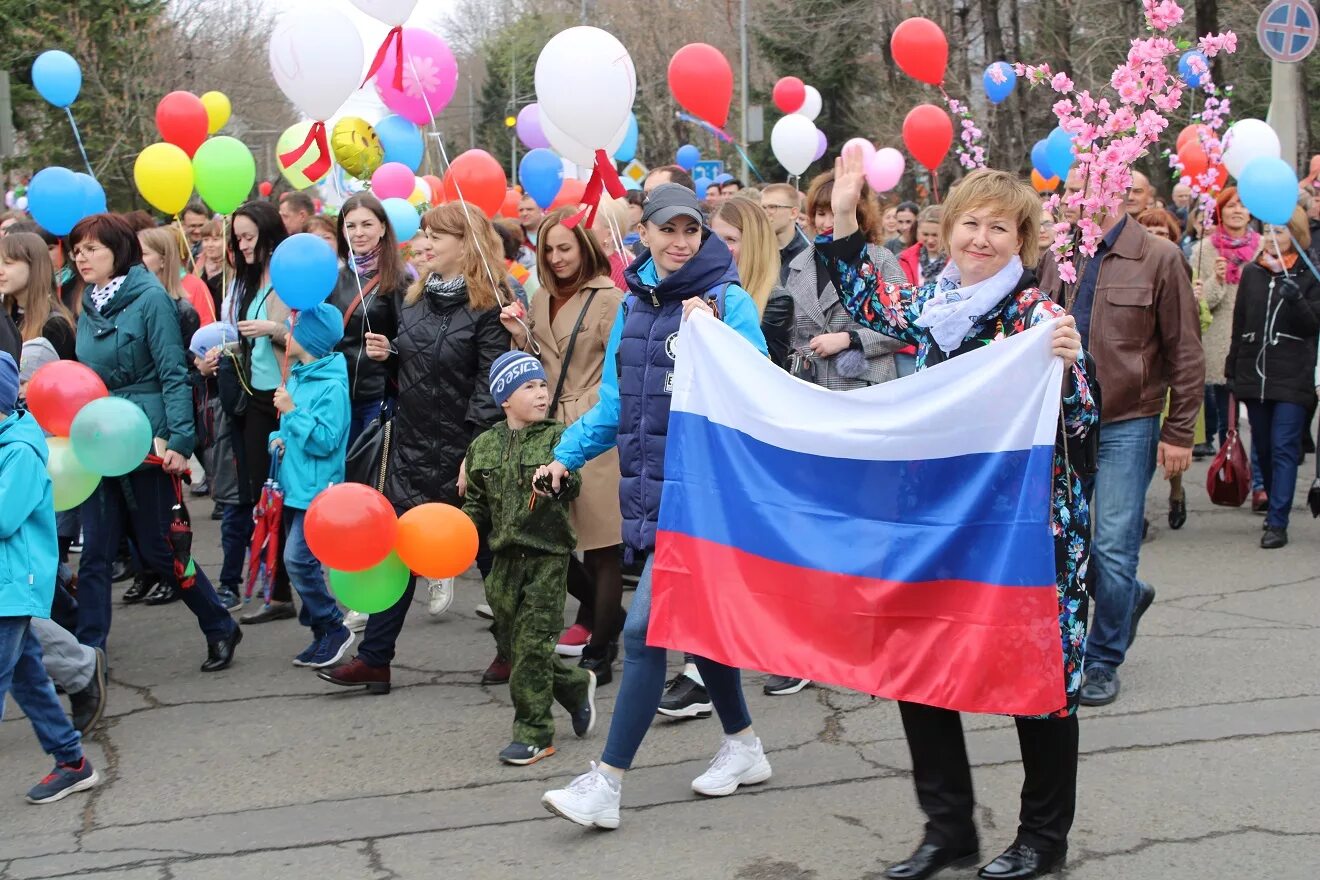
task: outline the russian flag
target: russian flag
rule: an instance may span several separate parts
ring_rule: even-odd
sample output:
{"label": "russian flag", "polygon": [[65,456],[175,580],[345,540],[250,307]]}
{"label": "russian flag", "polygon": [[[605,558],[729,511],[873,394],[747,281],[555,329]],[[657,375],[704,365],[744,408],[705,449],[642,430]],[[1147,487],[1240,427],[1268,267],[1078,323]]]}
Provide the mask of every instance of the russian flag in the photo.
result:
{"label": "russian flag", "polygon": [[1037,715],[1065,706],[1064,672],[1051,524],[1052,455],[1060,413],[1062,362],[1051,354],[1051,323],[998,342],[902,380],[842,394],[822,389],[780,371],[722,323],[698,311],[683,325],[674,381],[655,562],[648,644],[693,652],[732,666],[801,677],[886,697],[971,712]]}

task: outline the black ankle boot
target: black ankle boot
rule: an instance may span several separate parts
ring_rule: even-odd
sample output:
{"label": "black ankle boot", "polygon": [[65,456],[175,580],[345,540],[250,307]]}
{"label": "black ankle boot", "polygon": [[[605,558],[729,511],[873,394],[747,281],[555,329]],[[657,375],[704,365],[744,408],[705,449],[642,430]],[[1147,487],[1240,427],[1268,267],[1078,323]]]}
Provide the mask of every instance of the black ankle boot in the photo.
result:
{"label": "black ankle boot", "polygon": [[609,684],[612,680],[612,664],[617,654],[617,647],[612,644],[605,646],[594,646],[589,644],[584,647],[579,667],[595,673],[597,687]]}

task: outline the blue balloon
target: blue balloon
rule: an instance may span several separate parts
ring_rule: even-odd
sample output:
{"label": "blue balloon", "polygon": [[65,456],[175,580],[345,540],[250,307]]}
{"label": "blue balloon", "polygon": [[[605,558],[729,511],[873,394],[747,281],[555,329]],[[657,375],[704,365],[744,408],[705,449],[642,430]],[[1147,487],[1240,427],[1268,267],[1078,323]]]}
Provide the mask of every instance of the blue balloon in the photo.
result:
{"label": "blue balloon", "polygon": [[[1013,92],[1017,81],[1017,75],[1012,66],[1001,60],[988,66],[983,76],[983,83],[986,94],[992,104],[999,104]],[[992,71],[1002,75],[1003,82],[996,82]]]}
{"label": "blue balloon", "polygon": [[561,189],[563,180],[563,163],[558,155],[546,148],[536,148],[526,153],[519,166],[519,181],[525,193],[531,197],[543,210],[549,207]]}
{"label": "blue balloon", "polygon": [[636,154],[639,136],[638,125],[635,115],[630,112],[627,132],[623,141],[620,146],[615,152],[613,158],[620,162],[631,162]]}
{"label": "blue balloon", "polygon": [[628,191],[640,191],[642,188],[641,184],[627,175],[621,177],[621,182],[624,189]]}
{"label": "blue balloon", "polygon": [[83,172],[74,172],[82,186],[84,195],[84,216],[99,213],[107,212],[107,202],[104,189],[96,179],[90,175]]}
{"label": "blue balloon", "polygon": [[53,234],[59,236],[68,234],[75,224],[87,215],[88,194],[83,183],[74,172],[62,167],[52,166],[42,170],[33,177],[28,188],[28,209],[38,224]]}
{"label": "blue balloon", "polygon": [[338,277],[338,262],[334,249],[322,239],[310,233],[299,233],[288,238],[278,245],[271,259],[270,276],[272,287],[281,300],[292,310],[309,309],[324,301],[333,289]]}
{"label": "blue balloon", "polygon": [[1297,204],[1298,179],[1292,168],[1281,158],[1263,157],[1250,161],[1237,178],[1238,191],[1242,202],[1252,215],[1267,223],[1278,225],[1286,225],[1292,217]]}
{"label": "blue balloon", "polygon": [[1048,143],[1047,139],[1040,139],[1031,147],[1030,156],[1033,169],[1047,180],[1054,177],[1048,156]]}
{"label": "blue balloon", "polygon": [[694,180],[694,190],[699,199],[706,199],[706,191],[709,187],[714,185],[714,182],[704,177],[699,177]]}
{"label": "blue balloon", "polygon": [[1056,126],[1046,138],[1048,164],[1052,173],[1043,175],[1047,178],[1052,177],[1057,177],[1061,180],[1065,180],[1074,162],[1072,136],[1061,128]]}
{"label": "blue balloon", "polygon": [[1182,55],[1178,63],[1178,75],[1189,88],[1196,88],[1202,85],[1206,74],[1193,71],[1190,62],[1191,58],[1199,58],[1202,70],[1208,70],[1208,58],[1198,50],[1189,50]]}
{"label": "blue balloon", "polygon": [[34,87],[42,97],[55,107],[66,108],[78,98],[82,82],[82,74],[78,62],[68,53],[58,50],[48,50],[39,55],[33,64],[32,79]]}
{"label": "blue balloon", "polygon": [[691,144],[686,144],[677,149],[675,160],[678,165],[689,172],[695,167],[700,160],[700,152],[698,148]]}
{"label": "blue balloon", "polygon": [[213,322],[198,329],[193,335],[189,343],[189,351],[198,357],[204,357],[211,350],[239,340],[240,336],[237,330],[233,325],[223,322]]}
{"label": "blue balloon", "polygon": [[402,243],[411,240],[417,233],[420,227],[420,216],[416,208],[404,198],[393,197],[383,200],[382,204],[398,241]]}
{"label": "blue balloon", "polygon": [[373,126],[384,150],[383,162],[397,162],[405,165],[415,173],[420,167],[424,154],[424,145],[422,133],[418,127],[407,119],[398,115],[390,115],[382,119]]}

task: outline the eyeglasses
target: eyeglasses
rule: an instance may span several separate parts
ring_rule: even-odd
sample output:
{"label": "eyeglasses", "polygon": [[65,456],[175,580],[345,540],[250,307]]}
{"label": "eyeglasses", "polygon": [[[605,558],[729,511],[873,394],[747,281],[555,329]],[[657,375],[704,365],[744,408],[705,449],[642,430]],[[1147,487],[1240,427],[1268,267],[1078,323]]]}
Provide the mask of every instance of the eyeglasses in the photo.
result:
{"label": "eyeglasses", "polygon": [[74,260],[83,259],[89,259],[97,252],[110,250],[107,246],[101,245],[88,245],[73,249],[71,253]]}
{"label": "eyeglasses", "polygon": [[767,204],[763,203],[762,208],[767,211],[784,210],[793,210],[796,206],[777,204]]}

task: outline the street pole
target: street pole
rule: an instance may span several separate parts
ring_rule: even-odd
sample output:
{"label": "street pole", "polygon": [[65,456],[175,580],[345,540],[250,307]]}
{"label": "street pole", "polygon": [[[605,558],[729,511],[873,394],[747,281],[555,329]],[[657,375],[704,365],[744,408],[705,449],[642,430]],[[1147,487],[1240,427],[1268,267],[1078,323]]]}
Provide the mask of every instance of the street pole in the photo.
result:
{"label": "street pole", "polygon": [[1297,120],[1300,113],[1301,73],[1301,64],[1271,61],[1271,96],[1266,121],[1278,136],[1281,147],[1281,158],[1295,169],[1300,170],[1298,159],[1298,129]]}
{"label": "street pole", "polygon": [[[748,23],[748,0],[740,0],[740,30],[739,35],[740,43],[741,91],[740,95],[741,143],[745,151],[748,140],[749,84],[749,66],[747,29]],[[745,186],[749,181],[749,168],[745,153],[740,152],[741,160],[741,170],[740,179]]]}

